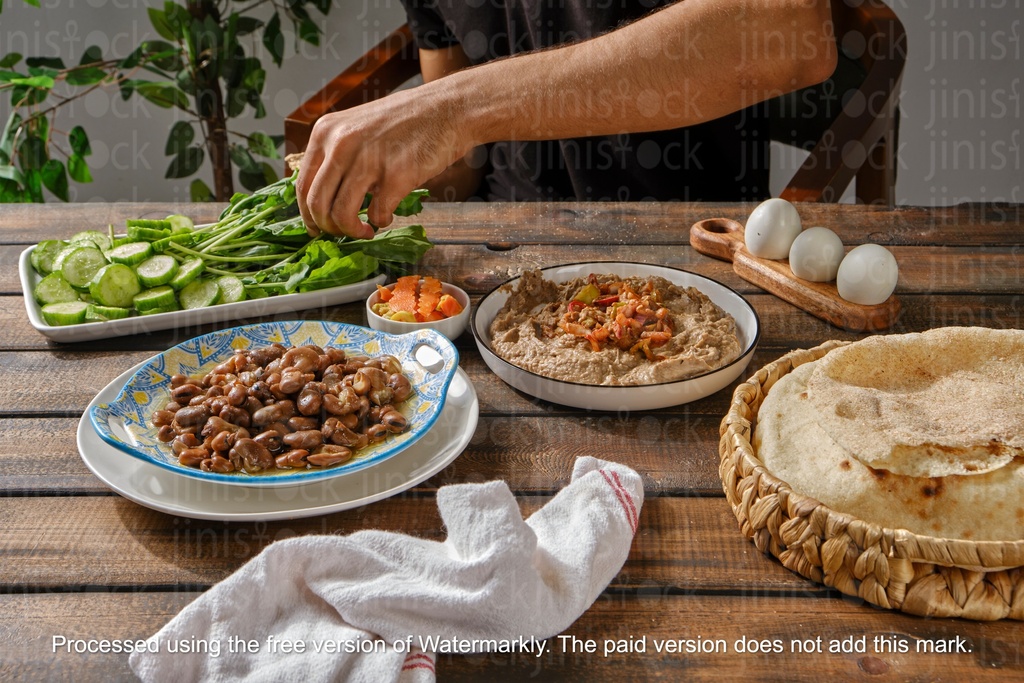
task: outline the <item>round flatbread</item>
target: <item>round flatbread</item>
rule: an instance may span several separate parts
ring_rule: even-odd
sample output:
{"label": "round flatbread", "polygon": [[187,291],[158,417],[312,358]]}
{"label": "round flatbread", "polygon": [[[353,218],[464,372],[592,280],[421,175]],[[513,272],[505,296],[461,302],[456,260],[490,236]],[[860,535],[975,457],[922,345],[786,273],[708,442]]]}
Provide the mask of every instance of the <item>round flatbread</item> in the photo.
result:
{"label": "round flatbread", "polygon": [[830,352],[818,361],[799,366],[772,386],[760,409],[752,443],[765,467],[800,493],[810,496],[834,509],[887,528],[904,528],[918,534],[958,539],[1015,541],[1024,538],[1024,378],[1024,331],[971,328],[947,328],[919,334],[874,337]]}

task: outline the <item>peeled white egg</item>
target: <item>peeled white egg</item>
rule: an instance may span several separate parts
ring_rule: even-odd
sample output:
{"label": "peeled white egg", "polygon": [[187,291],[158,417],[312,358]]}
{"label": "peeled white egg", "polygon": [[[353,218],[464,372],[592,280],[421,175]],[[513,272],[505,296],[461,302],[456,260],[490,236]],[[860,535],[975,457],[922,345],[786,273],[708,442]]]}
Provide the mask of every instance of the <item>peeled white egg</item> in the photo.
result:
{"label": "peeled white egg", "polygon": [[893,292],[897,284],[898,266],[895,257],[885,248],[876,244],[865,244],[852,249],[841,262],[837,275],[837,286],[840,296],[847,301],[864,305],[875,305],[884,302]]}
{"label": "peeled white egg", "polygon": [[844,248],[841,239],[832,231],[823,227],[812,227],[801,232],[792,243],[789,254],[789,265],[795,275],[800,278],[815,282],[828,282],[835,279],[844,255]]}
{"label": "peeled white egg", "polygon": [[801,231],[801,219],[795,207],[788,201],[778,198],[771,198],[759,204],[750,215],[746,223],[744,235],[747,250],[754,256],[769,259],[785,259],[789,254],[791,245]]}

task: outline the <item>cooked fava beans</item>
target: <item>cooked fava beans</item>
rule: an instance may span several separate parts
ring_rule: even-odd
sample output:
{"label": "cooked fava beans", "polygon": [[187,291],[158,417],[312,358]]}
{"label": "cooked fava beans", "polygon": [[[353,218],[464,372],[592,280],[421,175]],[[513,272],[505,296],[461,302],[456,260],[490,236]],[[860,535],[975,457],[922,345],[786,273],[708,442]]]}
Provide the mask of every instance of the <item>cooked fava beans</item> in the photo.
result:
{"label": "cooked fava beans", "polygon": [[182,465],[218,473],[244,472],[252,474],[274,469],[306,469],[331,467],[350,460],[359,449],[409,429],[408,421],[396,407],[414,393],[410,380],[402,374],[400,361],[393,357],[346,356],[344,350],[310,345],[289,348],[276,344],[264,348],[238,352],[200,377],[173,376],[168,404],[153,413],[151,421],[159,430],[159,438],[170,446]]}

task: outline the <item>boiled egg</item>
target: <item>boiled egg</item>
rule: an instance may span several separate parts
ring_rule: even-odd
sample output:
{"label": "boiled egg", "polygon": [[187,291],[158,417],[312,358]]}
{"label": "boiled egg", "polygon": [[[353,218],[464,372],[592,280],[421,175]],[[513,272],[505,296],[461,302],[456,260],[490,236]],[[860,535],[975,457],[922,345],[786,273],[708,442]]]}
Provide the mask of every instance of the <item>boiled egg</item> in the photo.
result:
{"label": "boiled egg", "polygon": [[855,248],[848,253],[840,264],[837,275],[837,288],[841,297],[850,302],[865,305],[877,305],[887,300],[896,287],[898,276],[898,267],[895,257],[885,248],[876,244],[865,244]]}
{"label": "boiled egg", "polygon": [[789,265],[796,277],[815,282],[828,282],[835,279],[844,255],[844,249],[842,241],[833,231],[823,227],[812,227],[801,232],[792,243],[789,253]]}
{"label": "boiled egg", "polygon": [[789,255],[791,246],[802,229],[801,220],[796,208],[788,201],[778,198],[771,198],[759,204],[750,215],[746,223],[744,235],[747,250],[754,256],[767,259],[785,259]]}

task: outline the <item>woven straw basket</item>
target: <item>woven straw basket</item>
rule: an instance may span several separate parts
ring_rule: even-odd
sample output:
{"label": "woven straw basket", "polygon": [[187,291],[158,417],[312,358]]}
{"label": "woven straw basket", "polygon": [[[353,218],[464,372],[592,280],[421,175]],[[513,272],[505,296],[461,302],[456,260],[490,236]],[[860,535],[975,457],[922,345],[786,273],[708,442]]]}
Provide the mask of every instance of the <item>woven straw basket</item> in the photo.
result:
{"label": "woven straw basket", "polygon": [[801,364],[818,359],[846,342],[831,341],[813,349],[795,351],[764,367],[735,390],[729,411],[720,427],[720,472],[725,493],[743,532],[763,552],[771,553],[793,572],[878,606],[923,616],[958,617],[977,620],[1024,619],[1024,542],[976,542],[920,536],[905,530],[884,528],[838,512],[811,498],[798,493],[766,470],[751,446],[752,427],[764,397],[777,380]]}

